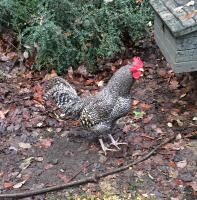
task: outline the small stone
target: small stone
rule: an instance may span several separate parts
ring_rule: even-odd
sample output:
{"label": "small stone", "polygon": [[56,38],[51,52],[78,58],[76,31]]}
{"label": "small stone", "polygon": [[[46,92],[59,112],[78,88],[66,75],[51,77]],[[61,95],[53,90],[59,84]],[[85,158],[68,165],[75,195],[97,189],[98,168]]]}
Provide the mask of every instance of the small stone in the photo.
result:
{"label": "small stone", "polygon": [[51,163],[54,165],[57,165],[59,161],[57,160],[59,159],[53,159]]}
{"label": "small stone", "polygon": [[173,123],[169,122],[167,124],[169,128],[170,126],[170,128],[174,126],[171,124]]}

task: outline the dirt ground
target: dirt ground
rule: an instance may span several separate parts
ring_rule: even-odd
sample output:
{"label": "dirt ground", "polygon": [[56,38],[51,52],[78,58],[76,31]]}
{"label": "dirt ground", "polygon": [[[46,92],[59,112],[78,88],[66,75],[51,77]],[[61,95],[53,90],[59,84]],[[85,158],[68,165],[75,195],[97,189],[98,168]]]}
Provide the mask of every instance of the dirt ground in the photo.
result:
{"label": "dirt ground", "polygon": [[[0,82],[0,159],[0,193],[12,193],[37,189],[65,183],[122,166],[143,156],[167,138],[176,133],[176,140],[164,146],[152,157],[141,163],[120,173],[108,176],[97,183],[90,183],[51,193],[31,197],[23,198],[24,200],[39,199],[104,199],[108,200],[115,199],[160,200],[164,199],[177,200],[194,200],[197,196],[197,124],[196,79],[189,73],[180,74],[175,76],[156,45],[152,43],[147,46],[136,47],[131,51],[131,55],[139,55],[144,62],[145,68],[144,76],[140,78],[132,89],[132,110],[124,117],[119,120],[111,133],[121,141],[129,143],[122,146],[119,152],[110,152],[105,156],[101,150],[97,139],[90,133],[83,129],[77,121],[72,121],[68,116],[63,116],[51,102],[44,104],[40,103],[44,90],[45,77],[51,75],[45,71],[35,72],[18,63],[16,58],[11,58],[6,61],[1,61],[0,68],[5,75]],[[82,74],[78,71],[70,72],[64,77],[72,84],[80,95],[91,95],[105,87],[99,86],[92,80],[103,81],[104,86],[115,70],[118,59],[113,62],[106,62],[102,70],[96,74],[86,75]],[[105,143],[110,144],[108,138],[104,136]]]}

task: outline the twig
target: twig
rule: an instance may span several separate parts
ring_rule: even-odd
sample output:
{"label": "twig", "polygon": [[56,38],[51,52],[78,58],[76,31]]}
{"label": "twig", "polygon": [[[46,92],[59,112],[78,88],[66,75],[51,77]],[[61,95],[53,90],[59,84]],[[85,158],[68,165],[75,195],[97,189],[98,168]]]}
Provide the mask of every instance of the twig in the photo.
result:
{"label": "twig", "polygon": [[83,170],[93,164],[91,163],[89,163],[86,165],[78,171],[70,178],[68,182],[72,181],[75,177],[83,171]]}
{"label": "twig", "polygon": [[107,176],[113,174],[123,171],[133,166],[138,164],[138,163],[142,162],[147,159],[151,156],[162,146],[168,143],[176,138],[176,135],[174,135],[154,148],[154,149],[147,154],[141,158],[125,166],[123,166],[107,172],[98,174],[93,176],[76,181],[73,181],[69,183],[61,184],[63,185],[53,186],[48,188],[44,188],[32,191],[18,193],[6,194],[0,194],[0,199],[13,198],[13,199],[22,198],[35,195],[41,194],[45,193],[59,190],[68,188],[69,187],[80,185],[91,182],[97,182],[99,179]]}

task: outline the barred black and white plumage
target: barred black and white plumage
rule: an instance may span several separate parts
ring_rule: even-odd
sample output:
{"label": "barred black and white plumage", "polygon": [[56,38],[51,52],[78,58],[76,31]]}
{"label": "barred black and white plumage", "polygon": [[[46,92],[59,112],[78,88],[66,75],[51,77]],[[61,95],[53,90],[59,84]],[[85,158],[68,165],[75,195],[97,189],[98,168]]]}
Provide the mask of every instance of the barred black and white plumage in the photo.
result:
{"label": "barred black and white plumage", "polygon": [[121,67],[112,77],[105,88],[97,94],[86,98],[80,98],[72,87],[68,82],[63,79],[59,77],[55,77],[48,81],[46,88],[48,90],[44,97],[45,101],[50,97],[54,98],[57,106],[66,114],[70,115],[76,119],[79,119],[82,125],[93,133],[101,134],[110,130],[118,119],[124,116],[128,113],[131,108],[131,88],[135,80],[133,76],[139,77],[139,71],[143,66],[143,65],[140,59],[139,60],[135,60],[132,64]]}
{"label": "barred black and white plumage", "polygon": [[76,92],[69,83],[62,78],[60,77],[53,77],[47,82],[46,87],[47,93],[45,94],[43,99],[46,101],[47,100],[52,97],[53,98],[54,98],[56,105],[65,113],[72,116],[74,118],[79,118],[81,110],[83,106],[84,102],[77,94]]}

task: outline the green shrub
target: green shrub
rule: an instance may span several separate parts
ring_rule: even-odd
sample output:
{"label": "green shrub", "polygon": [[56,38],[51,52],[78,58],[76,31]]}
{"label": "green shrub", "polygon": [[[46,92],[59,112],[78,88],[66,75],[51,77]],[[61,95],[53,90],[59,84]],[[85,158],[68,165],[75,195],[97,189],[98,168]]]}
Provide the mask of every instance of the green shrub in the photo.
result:
{"label": "green shrub", "polygon": [[114,0],[111,2],[107,2],[103,0],[33,0],[0,0],[0,8],[1,12],[0,17],[1,22],[13,28],[18,35],[18,39],[21,45],[32,47],[28,49],[33,54],[35,43],[38,48],[37,57],[35,65],[37,69],[48,66],[49,67],[53,66],[55,68],[60,72],[65,71],[70,66],[76,66],[82,63],[92,66],[97,61],[103,58],[111,58],[117,53],[124,51],[124,42],[130,39],[131,40],[136,41],[147,33],[147,23],[151,20],[153,16],[148,4],[148,0],[142,0],[142,2],[136,3],[136,0]]}

